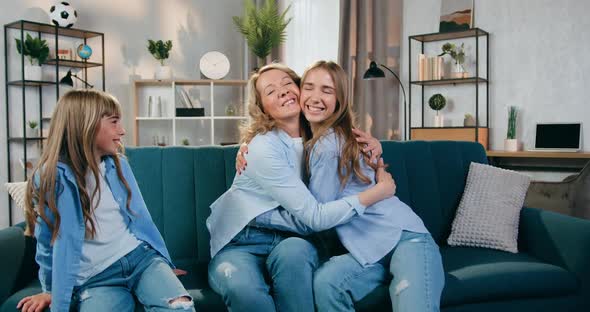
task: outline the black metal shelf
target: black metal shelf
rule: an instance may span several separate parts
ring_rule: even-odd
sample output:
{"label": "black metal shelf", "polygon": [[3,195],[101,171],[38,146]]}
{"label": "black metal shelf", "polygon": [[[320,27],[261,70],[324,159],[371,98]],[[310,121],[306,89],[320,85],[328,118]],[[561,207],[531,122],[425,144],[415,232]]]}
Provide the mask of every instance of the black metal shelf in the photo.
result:
{"label": "black metal shelf", "polygon": [[410,127],[410,129],[473,129],[477,128],[482,129],[489,128],[485,126],[474,127],[476,126],[445,126],[443,127]]}
{"label": "black metal shelf", "polygon": [[[30,148],[42,152],[45,138],[40,135],[46,133],[42,131],[31,137],[17,133],[11,134],[11,128],[25,127],[26,122],[31,119],[31,106],[35,106],[35,116],[33,120],[39,123],[39,129],[46,130],[52,118],[43,116],[44,111],[43,107],[48,98],[42,95],[48,90],[43,86],[52,86],[55,91],[55,102],[50,101],[50,107],[56,103],[60,96],[60,86],[59,82],[62,75],[59,68],[80,68],[82,77],[87,81],[88,75],[88,68],[101,68],[102,86],[104,92],[106,84],[105,73],[104,33],[72,28],[64,28],[53,25],[23,20],[18,20],[4,25],[4,56],[6,88],[20,88],[17,93],[21,93],[19,100],[10,101],[15,92],[5,92],[6,122],[6,129],[7,177],[8,182],[27,180],[29,167],[23,166],[23,174],[14,177],[12,165],[17,157],[23,163],[27,163],[31,158]],[[16,37],[24,40],[25,32],[31,32],[32,36],[53,41],[54,55],[58,55],[60,39],[66,37],[72,42],[77,38],[86,45],[88,39],[100,46],[102,52],[95,63],[85,60],[66,60],[51,58],[41,65],[54,67],[55,76],[53,81],[38,81],[25,79],[25,56],[17,53],[16,49],[8,43]],[[8,211],[9,225],[13,225],[12,214],[12,200],[8,198]],[[12,155],[11,150],[20,144],[22,148],[22,154]],[[15,112],[20,111],[21,118],[10,118],[11,110]],[[23,78],[10,81],[9,77]],[[16,72],[20,75],[9,75]],[[31,102],[31,98],[39,99]],[[13,36],[17,31],[19,35]],[[99,75],[93,70],[93,74]],[[14,55],[18,56],[17,60]]]}
{"label": "black metal shelf", "polygon": [[40,33],[51,34],[62,36],[84,39],[87,39],[95,37],[104,36],[104,34],[102,33],[91,31],[72,28],[66,28],[53,25],[40,23],[36,22],[23,20],[19,20],[9,24],[5,24],[5,27],[15,29],[38,32]]}
{"label": "black metal shelf", "polygon": [[61,59],[49,59],[51,60],[47,60],[44,64],[51,65],[57,65],[66,67],[79,68],[86,68],[99,67],[104,65],[101,63],[82,61],[69,60]]}
{"label": "black metal shelf", "polygon": [[409,38],[417,41],[424,42],[431,42],[447,40],[464,38],[480,36],[485,36],[489,35],[489,33],[479,28],[471,28],[471,29],[459,31],[452,32],[438,33],[433,33],[423,34],[411,36]]}
{"label": "black metal shelf", "polygon": [[9,137],[8,140],[10,142],[17,142],[34,141],[41,141],[47,139],[46,137]]}
{"label": "black metal shelf", "polygon": [[57,83],[54,81],[45,81],[27,80],[17,80],[13,81],[9,81],[7,84],[11,86],[31,86],[35,87],[49,85],[54,85]]}
{"label": "black metal shelf", "polygon": [[430,86],[433,85],[452,85],[459,84],[474,83],[478,83],[487,82],[487,79],[479,77],[470,77],[466,78],[461,78],[441,79],[435,80],[413,81],[409,82],[414,85]]}
{"label": "black metal shelf", "polygon": [[[413,129],[475,129],[475,141],[478,142],[480,129],[488,129],[490,124],[489,113],[489,33],[479,28],[473,28],[461,31],[440,33],[432,33],[408,36],[408,50],[409,54],[408,69],[408,80],[410,81],[409,100],[409,112],[408,127],[410,140],[413,138],[411,133]],[[475,42],[475,72],[472,77],[462,78],[451,78],[436,80],[412,80],[412,56],[414,52],[411,45],[415,41],[419,42],[421,53],[424,53],[424,44],[447,40],[454,40],[463,38],[473,38]],[[475,90],[475,124],[479,127],[425,127],[424,121],[425,93],[425,86],[432,86],[456,85],[458,84],[470,84],[474,86]],[[421,127],[412,127],[412,86],[416,86],[420,88],[421,100]],[[479,110],[479,88],[485,88],[486,92],[486,109],[485,126],[481,126]],[[479,49],[480,36],[484,38],[486,42],[485,51],[485,73],[484,77],[480,76],[480,69],[479,67],[481,63]],[[486,142],[489,140],[489,130],[484,132],[487,137]],[[479,87],[482,82],[484,87]]]}

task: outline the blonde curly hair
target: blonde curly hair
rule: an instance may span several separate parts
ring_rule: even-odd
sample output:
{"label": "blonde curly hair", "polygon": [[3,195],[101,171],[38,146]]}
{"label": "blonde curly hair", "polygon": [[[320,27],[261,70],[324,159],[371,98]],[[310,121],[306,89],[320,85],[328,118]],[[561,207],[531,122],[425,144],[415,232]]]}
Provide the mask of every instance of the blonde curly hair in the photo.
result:
{"label": "blonde curly hair", "polygon": [[[241,125],[240,129],[241,137],[240,141],[243,143],[248,143],[258,134],[263,134],[275,128],[276,122],[271,116],[264,112],[260,94],[256,88],[256,84],[261,74],[274,69],[282,71],[288,74],[298,87],[300,83],[300,78],[291,68],[279,63],[271,63],[261,68],[250,76],[246,89],[247,89],[247,97],[246,101],[250,118],[249,121]],[[301,117],[303,121],[306,118]],[[301,123],[305,126],[307,123]]]}

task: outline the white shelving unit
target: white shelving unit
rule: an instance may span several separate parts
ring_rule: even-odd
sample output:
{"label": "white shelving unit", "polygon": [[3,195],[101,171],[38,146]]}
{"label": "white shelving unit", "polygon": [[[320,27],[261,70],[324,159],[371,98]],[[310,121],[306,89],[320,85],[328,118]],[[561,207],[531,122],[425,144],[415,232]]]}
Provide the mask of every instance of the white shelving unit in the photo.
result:
{"label": "white shelving unit", "polygon": [[[245,92],[246,80],[136,80],[133,85],[135,126],[134,142],[136,146],[161,145],[180,145],[184,139],[189,139],[189,145],[223,145],[233,143],[237,143],[239,139],[238,126],[240,122],[247,119],[247,108],[245,102]],[[176,108],[185,108],[178,89],[182,87],[193,103],[205,109],[204,116],[185,117],[176,115]],[[149,117],[147,108],[150,95],[155,103],[161,98],[162,113],[160,117]],[[232,115],[227,114],[233,111]]]}

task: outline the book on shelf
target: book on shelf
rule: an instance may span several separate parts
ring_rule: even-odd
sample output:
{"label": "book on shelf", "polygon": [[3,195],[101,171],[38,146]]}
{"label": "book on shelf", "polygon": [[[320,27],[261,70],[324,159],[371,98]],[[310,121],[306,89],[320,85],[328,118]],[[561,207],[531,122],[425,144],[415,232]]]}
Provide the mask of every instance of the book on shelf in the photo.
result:
{"label": "book on shelf", "polygon": [[443,79],[444,75],[444,59],[440,56],[428,56],[424,54],[419,54],[418,59],[418,81],[438,80]]}

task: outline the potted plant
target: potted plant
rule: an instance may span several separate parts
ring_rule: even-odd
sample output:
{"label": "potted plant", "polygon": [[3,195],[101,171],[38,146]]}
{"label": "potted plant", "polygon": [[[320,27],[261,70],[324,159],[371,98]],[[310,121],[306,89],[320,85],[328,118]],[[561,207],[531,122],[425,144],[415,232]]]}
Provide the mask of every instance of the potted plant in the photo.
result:
{"label": "potted plant", "polygon": [[30,64],[26,64],[24,70],[25,75],[24,79],[27,80],[42,81],[42,70],[41,65],[45,62],[48,57],[49,53],[49,49],[46,41],[36,37],[34,38],[29,34],[27,34],[24,43],[19,39],[15,38],[16,42],[17,51],[28,58]]}
{"label": "potted plant", "polygon": [[233,16],[233,20],[239,32],[243,34],[251,51],[258,57],[258,67],[265,65],[265,58],[271,53],[272,49],[284,41],[286,37],[285,29],[291,20],[285,18],[286,14],[290,8],[290,6],[285,9],[280,15],[275,0],[266,0],[259,10],[253,0],[247,0],[245,4],[243,17]]}
{"label": "potted plant", "polygon": [[167,79],[171,79],[172,75],[171,67],[165,65],[164,61],[169,58],[169,53],[172,48],[172,41],[168,39],[165,43],[161,40],[156,41],[148,39],[148,50],[156,60],[160,61],[160,67],[156,70],[155,75],[155,79],[162,80]]}
{"label": "potted plant", "polygon": [[475,119],[471,114],[467,113],[465,115],[464,122],[464,126],[467,127],[472,127],[476,125]]}
{"label": "potted plant", "polygon": [[443,109],[446,105],[446,99],[440,94],[435,94],[430,97],[430,98],[428,102],[431,109],[435,110],[436,111],[436,115],[434,121],[434,126],[437,127],[443,127],[444,125],[444,119],[443,115],[439,115],[439,111]]}
{"label": "potted plant", "polygon": [[27,122],[28,127],[27,130],[27,137],[37,137],[38,135],[37,127],[39,123],[33,120],[31,120]]}
{"label": "potted plant", "polygon": [[516,138],[516,128],[517,110],[516,106],[510,106],[508,109],[508,123],[507,136],[504,142],[504,147],[505,151],[509,151],[514,152],[518,150],[518,142]]}
{"label": "potted plant", "polygon": [[185,138],[181,140],[181,144],[184,146],[189,146],[190,144],[188,139],[186,138]]}
{"label": "potted plant", "polygon": [[464,42],[459,47],[452,43],[445,43],[442,47],[442,53],[438,56],[450,55],[453,60],[454,60],[454,64],[453,69],[451,75],[452,78],[467,78],[467,72],[463,65],[465,61]]}

